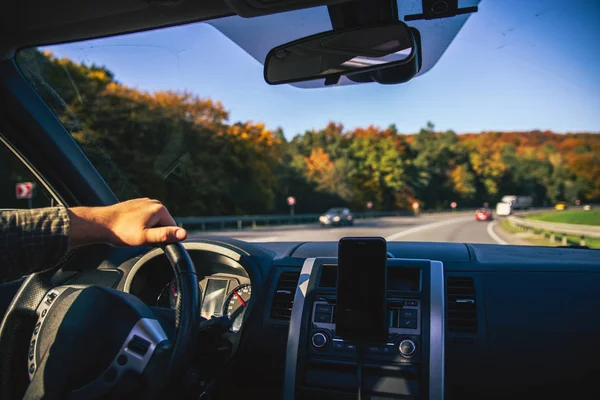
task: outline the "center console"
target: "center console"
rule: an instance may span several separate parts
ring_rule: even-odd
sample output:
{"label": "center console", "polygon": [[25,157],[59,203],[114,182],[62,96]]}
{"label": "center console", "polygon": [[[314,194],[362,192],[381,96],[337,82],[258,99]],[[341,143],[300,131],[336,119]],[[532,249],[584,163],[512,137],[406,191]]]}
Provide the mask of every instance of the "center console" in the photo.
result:
{"label": "center console", "polygon": [[[386,300],[388,319],[388,338],[384,341],[366,344],[361,355],[361,372],[363,398],[380,399],[442,399],[444,391],[444,293],[443,266],[441,262],[428,260],[388,259]],[[284,394],[286,400],[309,398],[313,400],[323,398],[356,399],[359,377],[357,371],[358,356],[356,344],[336,336],[335,310],[336,302],[337,258],[312,258],[305,261],[299,279],[291,315],[286,356]]]}

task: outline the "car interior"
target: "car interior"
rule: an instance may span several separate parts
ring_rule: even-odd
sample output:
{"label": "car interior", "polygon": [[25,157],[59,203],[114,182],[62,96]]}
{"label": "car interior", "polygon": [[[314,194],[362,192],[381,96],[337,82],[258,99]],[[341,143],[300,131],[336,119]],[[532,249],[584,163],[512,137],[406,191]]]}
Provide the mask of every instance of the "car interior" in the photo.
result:
{"label": "car interior", "polygon": [[[385,286],[386,338],[365,346],[357,378],[357,344],[336,335],[338,264],[338,242],[330,241],[251,242],[211,235],[160,248],[122,248],[99,244],[75,249],[56,267],[0,285],[0,398],[88,399],[115,398],[232,399],[242,397],[266,399],[413,399],[600,398],[600,388],[595,381],[598,371],[600,324],[600,258],[597,249],[426,242],[388,242]],[[325,4],[341,21],[340,30],[388,22],[393,10],[385,0],[346,1],[342,0],[106,0],[101,2],[21,0],[0,5],[0,145],[28,169],[43,186],[53,204],[101,206],[119,201],[110,187],[18,67],[14,56],[19,49],[156,29],[236,15],[251,20]],[[401,35],[413,45],[395,72],[367,71],[352,76],[352,80],[395,84],[411,78],[429,61],[418,56],[419,33],[404,29]],[[269,80],[286,83],[299,81],[273,52]],[[442,2],[448,13],[461,14],[460,1]],[[413,18],[430,19],[433,1],[423,0],[424,14]],[[324,79],[324,85],[342,83],[338,74]],[[308,66],[306,74],[316,77]]]}

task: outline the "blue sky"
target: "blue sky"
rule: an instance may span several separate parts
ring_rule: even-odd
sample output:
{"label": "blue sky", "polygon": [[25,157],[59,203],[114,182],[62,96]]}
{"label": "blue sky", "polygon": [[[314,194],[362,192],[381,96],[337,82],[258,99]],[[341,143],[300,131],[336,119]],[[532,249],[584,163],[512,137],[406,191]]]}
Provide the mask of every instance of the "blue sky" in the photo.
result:
{"label": "blue sky", "polygon": [[[434,122],[437,129],[452,129],[460,133],[487,130],[516,130],[549,129],[559,132],[589,131],[600,132],[600,4],[594,0],[482,0],[478,13],[469,18],[463,28],[438,62],[431,70],[406,84],[387,86],[369,84],[319,89],[300,89],[288,85],[270,86],[264,82],[261,64],[213,27],[206,24],[196,24],[111,38],[48,47],[54,54],[81,62],[101,64],[113,71],[121,83],[144,90],[188,90],[200,96],[220,100],[230,112],[230,121],[249,120],[265,122],[269,128],[282,127],[288,138],[307,129],[324,127],[330,120],[341,122],[348,128],[372,124],[384,127],[393,123],[404,133],[415,133],[429,121]],[[313,31],[327,23],[311,18]],[[452,21],[434,21],[442,25]]]}

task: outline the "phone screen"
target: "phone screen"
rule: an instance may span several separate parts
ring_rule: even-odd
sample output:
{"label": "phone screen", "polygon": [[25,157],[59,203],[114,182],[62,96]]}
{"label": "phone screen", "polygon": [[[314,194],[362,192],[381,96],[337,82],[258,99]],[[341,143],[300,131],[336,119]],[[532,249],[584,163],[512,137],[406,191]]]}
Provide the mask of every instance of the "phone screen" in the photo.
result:
{"label": "phone screen", "polygon": [[385,239],[374,237],[372,238],[342,238],[338,245],[338,260],[337,301],[335,310],[336,336],[350,340],[373,341],[373,342],[386,340],[388,335],[388,328],[386,308],[386,281],[387,247]]}

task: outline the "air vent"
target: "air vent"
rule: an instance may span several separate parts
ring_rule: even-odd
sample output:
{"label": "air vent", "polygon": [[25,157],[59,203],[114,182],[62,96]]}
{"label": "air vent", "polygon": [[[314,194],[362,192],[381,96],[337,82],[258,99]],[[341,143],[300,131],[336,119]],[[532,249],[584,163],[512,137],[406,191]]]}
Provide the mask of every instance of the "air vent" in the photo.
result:
{"label": "air vent", "polygon": [[289,321],[291,314],[295,293],[298,283],[300,272],[285,271],[280,274],[279,279],[273,299],[270,314],[271,318],[276,319],[287,320]]}
{"label": "air vent", "polygon": [[450,332],[460,332],[473,333],[477,332],[477,311],[475,287],[473,278],[461,277],[450,277],[447,281],[447,324]]}

